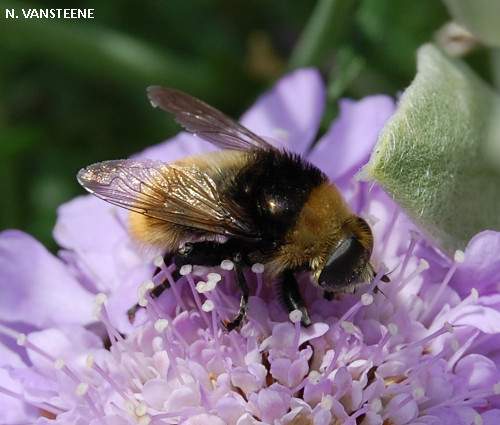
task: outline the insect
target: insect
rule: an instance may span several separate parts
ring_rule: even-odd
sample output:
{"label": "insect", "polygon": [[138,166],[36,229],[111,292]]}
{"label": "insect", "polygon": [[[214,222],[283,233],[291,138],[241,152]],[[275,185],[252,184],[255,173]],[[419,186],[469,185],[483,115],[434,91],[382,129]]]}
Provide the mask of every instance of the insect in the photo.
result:
{"label": "insect", "polygon": [[190,157],[170,163],[144,159],[111,160],[90,165],[78,172],[78,181],[86,190],[110,203],[130,210],[130,230],[135,239],[163,249],[178,267],[187,264],[213,266],[228,258],[233,262],[237,282],[242,293],[238,312],[233,319],[224,322],[228,330],[238,327],[246,315],[250,290],[242,270],[256,262],[263,263],[270,278],[279,278],[279,296],[288,311],[301,310],[303,326],[311,326],[311,321],[296,279],[298,273],[309,271],[328,299],[338,292],[352,291],[359,283],[374,281],[374,270],[370,260],[373,247],[372,231],[366,221],[353,213],[334,184],[329,181],[326,175],[299,155],[275,147],[218,110],[195,98],[171,88],[152,86],[147,89],[151,104],[175,115],[176,121],[189,131],[216,146],[222,150]]}

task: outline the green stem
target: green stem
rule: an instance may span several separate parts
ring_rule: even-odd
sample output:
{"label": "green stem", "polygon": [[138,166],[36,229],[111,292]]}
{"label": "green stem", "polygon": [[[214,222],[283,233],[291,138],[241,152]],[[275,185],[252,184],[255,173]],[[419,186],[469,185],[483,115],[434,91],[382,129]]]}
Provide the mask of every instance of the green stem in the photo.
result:
{"label": "green stem", "polygon": [[342,34],[348,25],[354,9],[358,0],[319,0],[315,8],[289,61],[289,68],[294,69],[306,66],[318,65],[327,50],[332,50],[332,46],[338,44]]}

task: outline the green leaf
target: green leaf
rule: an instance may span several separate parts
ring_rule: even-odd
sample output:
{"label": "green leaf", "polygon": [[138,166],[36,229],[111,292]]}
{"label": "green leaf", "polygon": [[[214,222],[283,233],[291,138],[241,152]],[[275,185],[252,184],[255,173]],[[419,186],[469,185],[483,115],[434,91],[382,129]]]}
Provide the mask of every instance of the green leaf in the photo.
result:
{"label": "green leaf", "polygon": [[405,212],[431,237],[446,251],[452,253],[457,249],[464,249],[472,235],[486,229],[500,230],[500,125],[500,97],[489,87],[463,62],[449,57],[429,43],[420,48],[418,54],[418,71],[415,79],[402,96],[398,109],[382,131],[369,163],[360,172],[359,179],[378,182],[400,205]]}
{"label": "green leaf", "polygon": [[499,23],[500,17],[500,2],[497,0],[443,0],[454,19],[464,26],[476,36],[480,40],[487,45],[496,46],[500,46],[500,27]]}

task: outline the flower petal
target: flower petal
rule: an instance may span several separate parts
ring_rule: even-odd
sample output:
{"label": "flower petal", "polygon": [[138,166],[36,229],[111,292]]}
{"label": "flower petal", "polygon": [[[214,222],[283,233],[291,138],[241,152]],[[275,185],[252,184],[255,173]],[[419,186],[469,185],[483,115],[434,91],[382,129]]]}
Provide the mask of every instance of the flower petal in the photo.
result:
{"label": "flower petal", "polygon": [[271,388],[265,388],[260,390],[257,398],[259,407],[261,420],[265,423],[270,424],[279,419],[286,414],[289,406],[291,396],[290,396],[284,392],[281,392]]}
{"label": "flower petal", "polygon": [[494,386],[500,379],[500,375],[497,367],[493,361],[484,356],[476,354],[470,354],[459,361],[456,366],[456,374],[467,380],[469,390],[474,390],[483,388],[489,385]]}
{"label": "flower petal", "polygon": [[200,138],[192,134],[185,132],[181,132],[172,138],[148,148],[137,154],[132,156],[132,158],[142,158],[160,160],[169,163],[189,156],[196,155],[211,151],[216,150],[214,146]]}
{"label": "flower petal", "polygon": [[1,290],[0,305],[0,320],[11,322],[23,322],[40,328],[56,326],[63,324],[84,324],[93,321],[92,313],[93,295],[81,287],[62,262],[47,251],[40,243],[30,236],[20,231],[10,230],[0,233],[0,286]]}
{"label": "flower petal", "polygon": [[481,414],[481,416],[483,420],[483,425],[497,425],[500,421],[500,409],[490,409]]}
{"label": "flower petal", "polygon": [[500,257],[498,254],[500,251],[500,232],[490,231],[484,231],[474,236],[470,241],[465,251],[465,261],[459,265],[450,283],[457,291],[461,295],[468,295],[472,288],[476,288],[481,295],[498,292],[498,288],[500,273]]}
{"label": "flower petal", "polygon": [[206,424],[215,425],[226,425],[226,422],[225,422],[220,418],[214,415],[202,413],[204,414],[201,414],[195,415],[183,422],[183,425],[208,425]]}
{"label": "flower petal", "polygon": [[[33,406],[29,406],[7,395],[0,392],[0,407],[2,423],[7,424],[35,423],[36,419],[39,415],[38,409]],[[8,370],[0,367],[0,381],[2,386],[15,393],[22,394],[23,390],[21,383],[17,380],[12,378]]]}
{"label": "flower petal", "polygon": [[[50,328],[37,332],[33,332],[28,335],[28,340],[37,347],[54,358],[58,358],[65,359],[65,363],[75,366],[82,367],[85,363],[85,359],[88,354],[103,347],[103,343],[98,336],[82,327],[78,326],[64,326],[59,329],[55,328]],[[53,362],[36,352],[28,349],[28,354],[33,365],[38,366],[39,370],[44,370],[51,374],[55,374],[57,369],[53,367]]]}
{"label": "flower petal", "polygon": [[307,158],[327,174],[331,180],[335,181],[348,173],[352,176],[359,168],[367,162],[372,151],[380,131],[386,122],[394,112],[396,108],[394,100],[388,96],[383,95],[367,96],[359,101],[348,99],[340,99],[339,106],[340,110],[338,118],[333,123],[328,131],[314,147],[314,148]]}
{"label": "flower petal", "polygon": [[[145,257],[131,241],[127,229],[127,212],[110,205],[91,195],[86,195],[74,199],[60,206],[58,210],[58,216],[54,232],[54,238],[65,250],[60,255],[73,266],[84,284],[94,293],[116,291],[135,267],[144,268]],[[151,277],[151,270],[143,273],[142,281]]]}
{"label": "flower petal", "polygon": [[319,72],[313,68],[307,68],[298,70],[282,78],[271,91],[261,96],[257,101],[241,118],[242,124],[260,136],[271,137],[296,152],[303,153],[308,150],[318,130],[325,102],[325,88]]}

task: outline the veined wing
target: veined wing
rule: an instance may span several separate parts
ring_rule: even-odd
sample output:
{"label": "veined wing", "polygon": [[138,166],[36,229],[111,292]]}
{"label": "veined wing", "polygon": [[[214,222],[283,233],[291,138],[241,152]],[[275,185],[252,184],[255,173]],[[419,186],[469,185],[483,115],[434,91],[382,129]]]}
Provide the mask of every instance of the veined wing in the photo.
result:
{"label": "veined wing", "polygon": [[148,96],[153,106],[174,114],[176,121],[180,123],[185,129],[222,149],[228,149],[246,151],[253,149],[262,149],[266,150],[275,149],[273,146],[240,124],[235,120],[200,100],[193,97],[185,93],[169,88],[158,86],[152,86],[148,88]]}
{"label": "veined wing", "polygon": [[129,160],[114,160],[93,164],[80,171],[77,176],[79,183],[89,192],[110,203],[153,218],[209,233],[247,238],[257,238],[252,225],[241,218],[245,216],[238,206],[221,197],[214,180],[196,165],[185,165],[167,164],[160,161],[127,159]]}

